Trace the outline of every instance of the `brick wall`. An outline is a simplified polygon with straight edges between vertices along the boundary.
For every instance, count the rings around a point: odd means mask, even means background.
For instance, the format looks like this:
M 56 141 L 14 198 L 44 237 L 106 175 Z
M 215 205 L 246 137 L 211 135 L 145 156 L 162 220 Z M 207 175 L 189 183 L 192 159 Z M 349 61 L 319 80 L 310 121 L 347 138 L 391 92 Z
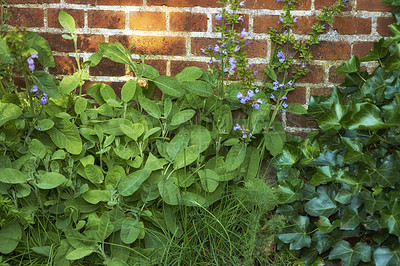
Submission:
M 75 67 L 72 41 L 68 41 L 61 38 L 63 31 L 58 22 L 58 14 L 62 9 L 72 15 L 76 21 L 79 35 L 78 48 L 84 59 L 88 58 L 96 50 L 100 42 L 119 42 L 127 48 L 134 44 L 132 51 L 135 53 L 146 54 L 146 62 L 159 70 L 161 74 L 174 75 L 180 72 L 186 66 L 193 65 L 206 68 L 206 63 L 209 59 L 202 55 L 200 49 L 214 43 L 219 36 L 212 30 L 215 23 L 215 14 L 220 10 L 216 0 L 8 0 L 9 9 L 13 14 L 9 22 L 10 26 L 25 26 L 30 30 L 38 32 L 48 40 L 54 52 L 56 67 L 47 71 L 59 77 L 73 72 Z M 296 90 L 289 95 L 289 100 L 307 105 L 310 95 L 326 95 L 334 85 L 343 81 L 345 77 L 336 75 L 335 69 L 354 54 L 360 57 L 366 55 L 373 46 L 373 42 L 378 40 L 382 37 L 391 35 L 387 25 L 393 23 L 389 8 L 376 0 L 354 0 L 344 14 L 334 19 L 333 27 L 322 37 L 322 41 L 313 51 L 314 61 L 308 76 L 298 81 Z M 271 46 L 268 36 L 268 28 L 276 25 L 282 4 L 272 0 L 247 0 L 241 12 L 244 18 L 243 27 L 248 28 L 249 33 L 248 38 L 251 42 L 247 52 L 259 70 L 269 61 Z M 90 69 L 90 82 L 104 81 L 109 83 L 117 90 L 121 87 L 122 83 L 129 78 L 130 72 L 122 65 L 103 59 L 99 65 Z M 299 17 L 299 22 L 294 29 L 297 38 L 304 38 L 313 22 L 319 9 L 337 0 L 300 0 L 298 8 L 293 14 Z M 316 125 L 314 121 L 306 120 L 299 115 L 283 114 L 282 119 L 288 132 L 305 132 Z M 372 70 L 375 64 L 366 64 L 366 70 Z M 259 71 L 259 78 L 263 77 L 263 72 Z

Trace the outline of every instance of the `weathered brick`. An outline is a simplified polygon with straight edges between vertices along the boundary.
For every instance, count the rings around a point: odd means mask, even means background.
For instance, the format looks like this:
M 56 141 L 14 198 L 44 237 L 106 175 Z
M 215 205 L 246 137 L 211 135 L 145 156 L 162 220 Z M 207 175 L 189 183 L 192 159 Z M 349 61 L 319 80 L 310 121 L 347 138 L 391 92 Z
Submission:
M 179 73 L 184 69 L 187 67 L 192 66 L 194 66 L 199 67 L 203 69 L 207 69 L 207 65 L 205 62 L 189 61 L 171 61 L 170 68 L 171 75 L 174 76 Z
M 194 13 L 175 12 L 171 12 L 170 15 L 170 27 L 171 31 L 177 31 L 196 32 L 200 32 L 207 31 L 207 18 L 206 14 Z
M 337 3 L 339 1 L 337 0 L 315 0 L 315 8 L 317 9 L 321 9 L 326 6 L 332 6 L 332 5 Z M 353 5 L 351 0 L 349 3 L 350 4 L 349 7 L 344 9 L 344 11 L 348 11 L 352 10 Z M 377 1 L 375 0 L 370 0 L 373 1 Z
M 296 86 L 294 90 L 289 92 L 287 96 L 287 102 L 292 103 L 306 104 L 306 88 L 301 86 Z
M 84 26 L 84 12 L 83 10 L 73 9 L 57 9 L 51 8 L 49 9 L 48 10 L 48 26 L 50 27 L 57 28 L 61 28 L 58 18 L 60 11 L 64 11 L 66 12 L 74 18 L 76 25 L 77 28 L 83 28 Z
M 202 1 L 196 0 L 147 0 L 147 4 L 151 6 L 161 6 L 163 5 L 177 7 L 192 7 L 196 6 L 207 7 L 218 7 L 222 6 L 216 2 L 218 1 L 212 0 L 200 0 Z
M 248 57 L 252 58 L 257 57 L 265 57 L 267 56 L 268 46 L 268 41 L 266 40 L 249 40 L 250 43 L 249 44 L 247 48 L 246 46 L 246 50 Z
M 246 0 L 245 3 L 245 8 L 256 9 L 267 9 L 278 10 L 282 9 L 283 5 L 285 5 L 281 2 L 277 2 L 276 0 L 262 0 L 264 1 L 256 0 Z M 300 0 L 296 8 L 298 10 L 310 10 L 311 6 L 311 0 Z
M 120 11 L 100 10 L 89 10 L 88 13 L 88 26 L 92 28 L 98 28 L 119 29 L 123 29 L 125 26 L 125 12 Z
M 325 71 L 323 67 L 319 65 L 307 65 L 307 67 L 309 70 L 309 72 L 304 76 L 298 79 L 297 82 L 316 83 L 320 83 L 324 82 L 325 76 Z
M 311 88 L 311 95 L 322 96 L 327 96 L 331 93 L 332 89 L 332 88 L 321 87 L 317 87 L 315 88 Z
M 338 68 L 335 66 L 331 66 L 329 70 L 329 80 L 330 82 L 339 84 L 344 82 L 345 80 L 346 75 L 340 75 L 336 73 L 335 69 Z
M 128 49 L 133 43 L 134 45 L 131 52 L 141 54 L 164 55 L 182 55 L 186 54 L 185 38 L 179 37 L 167 37 L 149 36 L 116 35 L 110 36 L 109 41 L 113 42 L 117 41 L 124 45 Z
M 330 42 L 324 41 L 317 44 L 319 45 L 313 46 L 311 50 L 313 57 L 313 59 L 320 60 L 345 60 L 350 59 L 351 50 L 350 43 L 342 41 L 340 42 Z
M 159 71 L 160 75 L 166 75 L 167 61 L 165 60 L 145 60 L 145 64 L 147 64 L 153 67 L 158 71 Z
M 279 29 L 281 26 L 282 25 L 278 23 L 279 17 L 280 16 L 274 15 L 256 15 L 254 16 L 253 25 L 253 31 L 256 33 L 269 33 L 270 27 Z
M 377 31 L 381 36 L 386 37 L 390 36 L 393 34 L 388 26 L 391 24 L 396 22 L 394 18 L 392 17 L 378 17 L 377 20 Z
M 357 10 L 377 11 L 391 11 L 394 9 L 388 5 L 382 4 L 380 0 L 357 0 Z
M 105 39 L 103 35 L 96 35 L 84 34 L 80 34 L 82 35 L 78 35 L 78 41 L 77 46 L 78 52 L 87 52 L 92 53 L 98 51 L 98 45 L 103 42 L 105 42 Z
M 125 65 L 123 64 L 114 62 L 107 58 L 103 58 L 98 65 L 89 68 L 89 74 L 93 76 L 124 76 L 125 74 Z
M 9 6 L 8 11 L 12 13 L 12 15 L 8 21 L 7 21 L 9 25 L 15 26 L 36 27 L 43 27 L 44 25 L 44 13 L 43 9 L 35 8 L 22 8 L 10 7 Z
M 45 38 L 48 42 L 52 51 L 63 52 L 73 52 L 74 50 L 74 45 L 72 40 L 67 40 L 63 38 L 62 39 L 62 34 L 52 33 L 40 33 L 41 36 Z
M 310 128 L 318 128 L 318 124 L 316 120 L 307 118 L 304 116 L 291 113 L 286 113 L 286 122 L 287 126 L 291 127 Z
M 302 17 L 298 17 L 298 23 L 294 23 L 294 25 L 292 29 L 293 31 L 293 33 L 300 34 L 309 34 L 313 25 L 318 22 L 318 21 L 315 16 L 300 16 Z
M 55 67 L 53 68 L 49 68 L 49 73 L 55 75 L 55 74 L 64 75 L 70 75 L 74 73 L 77 69 L 77 66 L 76 61 L 74 57 L 64 56 L 54 56 L 55 63 Z
M 129 6 L 133 5 L 137 6 L 138 5 L 142 5 L 142 0 L 65 0 L 66 3 L 79 4 L 85 4 L 104 5 L 114 5 Z
M 365 42 L 355 41 L 353 44 L 353 54 L 357 56 L 359 58 L 361 58 L 365 56 L 373 49 L 374 43 L 372 42 Z
M 334 17 L 333 29 L 337 30 L 338 33 L 346 35 L 359 34 L 370 34 L 371 32 L 371 20 L 370 18 L 350 17 Z
M 130 18 L 130 29 L 134 30 L 153 31 L 158 31 L 165 30 L 166 28 L 166 24 L 165 13 L 161 12 L 151 12 L 140 11 L 136 12 L 132 12 L 129 14 Z
M 61 1 L 59 0 L 7 0 L 7 3 L 10 4 L 34 4 L 51 3 L 58 3 Z
M 216 44 L 219 39 L 211 38 L 191 38 L 191 53 L 195 55 L 203 55 L 201 51 L 201 49 L 206 49 L 209 47 L 214 47 L 215 43 Z

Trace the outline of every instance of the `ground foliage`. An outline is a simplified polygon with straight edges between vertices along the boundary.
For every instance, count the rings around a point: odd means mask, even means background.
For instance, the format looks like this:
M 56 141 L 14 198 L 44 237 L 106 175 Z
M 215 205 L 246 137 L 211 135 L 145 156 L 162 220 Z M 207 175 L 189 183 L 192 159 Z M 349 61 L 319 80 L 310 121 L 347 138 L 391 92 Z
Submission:
M 397 22 L 389 26 L 394 35 L 374 43 L 374 49 L 366 56 L 360 59 L 354 56 L 337 70 L 337 74 L 347 74 L 345 81 L 328 96 L 312 96 L 310 102 L 307 115 L 318 120 L 320 132 L 312 132 L 305 140 L 295 139 L 288 143 L 281 154 L 275 157 L 272 163 L 278 170 L 280 184 L 277 190 L 279 201 L 288 203 L 277 209 L 277 213 L 284 214 L 290 223 L 278 233 L 277 238 L 281 249 L 296 254 L 303 259 L 298 263 L 312 264 L 316 265 L 324 260 L 340 261 L 342 265 L 357 265 L 363 262 L 378 265 L 400 265 L 400 259 L 400 209 L 398 201 L 399 197 L 400 137 L 400 87 L 399 26 Z M 372 74 L 360 70 L 360 62 L 378 61 L 379 65 Z M 383 1 L 394 6 L 400 6 L 396 1 Z M 397 20 L 399 13 L 399 7 L 392 13 Z

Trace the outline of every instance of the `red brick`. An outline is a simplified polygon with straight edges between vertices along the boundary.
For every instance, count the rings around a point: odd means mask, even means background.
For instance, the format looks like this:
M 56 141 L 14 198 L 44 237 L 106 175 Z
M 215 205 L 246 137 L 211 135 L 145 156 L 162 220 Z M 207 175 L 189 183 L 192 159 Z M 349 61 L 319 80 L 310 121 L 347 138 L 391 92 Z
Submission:
M 147 0 L 147 5 L 153 6 L 155 5 L 160 6 L 164 5 L 168 6 L 181 7 L 193 7 L 197 6 L 206 7 L 218 7 L 222 6 L 216 2 L 218 1 L 212 0 L 204 0 L 198 1 L 200 0 Z
M 59 0 L 7 0 L 6 2 L 9 4 L 34 4 L 51 3 L 58 3 L 61 1 Z
M 84 12 L 83 10 L 71 9 L 54 9 L 50 8 L 49 10 L 48 8 L 48 26 L 50 27 L 57 28 L 61 28 L 58 18 L 60 11 L 64 11 L 66 12 L 73 17 L 76 23 L 76 27 L 79 28 L 83 28 L 84 26 Z
M 307 65 L 307 67 L 309 70 L 309 72 L 304 76 L 298 79 L 297 82 L 316 83 L 320 83 L 324 82 L 325 76 L 325 71 L 323 67 L 319 65 Z
M 59 74 L 60 75 L 71 75 L 77 70 L 77 66 L 76 61 L 74 57 L 62 56 L 54 56 L 55 63 L 56 67 L 54 68 L 49 68 L 49 73 L 53 75 Z
M 207 18 L 206 14 L 194 13 L 172 12 L 170 14 L 170 25 L 171 31 L 175 31 L 198 32 L 202 32 L 207 31 Z
M 327 88 L 323 87 L 325 88 L 311 88 L 311 95 L 326 96 L 327 96 L 331 93 L 332 89 L 333 88 Z
M 9 20 L 7 21 L 9 25 L 15 26 L 34 27 L 43 27 L 44 25 L 44 13 L 43 9 L 35 8 L 20 8 L 10 7 L 9 6 L 8 11 L 12 13 L 12 14 Z
M 201 49 L 205 49 L 209 47 L 214 47 L 215 43 L 216 44 L 219 39 L 209 38 L 191 38 L 191 53 L 195 55 L 203 55 L 201 51 Z
M 125 65 L 121 63 L 117 63 L 107 58 L 103 58 L 98 65 L 89 68 L 89 74 L 92 76 L 124 76 L 125 74 Z
M 279 17 L 280 16 L 274 15 L 256 15 L 255 17 L 254 15 L 253 31 L 256 33 L 269 33 L 271 27 L 274 28 L 280 29 L 281 25 L 281 24 L 278 23 Z
M 125 26 L 125 12 L 120 11 L 98 10 L 89 10 L 88 13 L 88 26 L 91 28 L 98 28 L 119 29 L 123 29 Z
M 41 36 L 45 38 L 48 42 L 52 51 L 63 52 L 74 52 L 74 45 L 72 40 L 67 40 L 63 38 L 62 39 L 62 34 L 52 33 L 40 33 Z
M 311 50 L 313 57 L 314 60 L 345 60 L 350 59 L 351 50 L 350 47 L 350 43 L 342 41 L 340 42 L 328 42 L 324 41 L 322 42 L 321 42 L 317 45 L 313 46 Z
M 321 9 L 326 6 L 331 6 L 337 3 L 339 1 L 337 0 L 315 0 L 315 8 L 317 9 Z M 344 11 L 348 11 L 352 10 L 352 1 L 350 0 L 350 5 L 349 7 L 344 9 Z M 369 0 L 371 1 L 375 1 L 377 0 Z
M 249 40 L 250 43 L 249 44 L 247 48 L 246 46 L 246 51 L 249 58 L 260 57 L 265 57 L 267 56 L 268 44 L 267 40 Z
M 83 35 L 78 35 L 78 45 L 77 43 L 78 52 L 88 52 L 92 53 L 98 51 L 98 45 L 101 43 L 105 42 L 105 39 L 103 35 L 99 35 L 81 34 Z
M 134 5 L 139 6 L 137 5 L 142 5 L 142 0 L 65 0 L 66 3 L 81 4 L 109 5 L 116 5 L 127 6 Z
M 245 8 L 256 9 L 264 9 L 281 10 L 284 4 L 282 2 L 278 2 L 275 0 L 261 0 L 263 1 L 257 0 L 246 0 L 245 3 Z M 300 0 L 296 8 L 298 10 L 310 10 L 311 8 L 311 0 Z
M 318 128 L 318 124 L 316 120 L 307 118 L 305 116 L 301 115 L 294 114 L 286 112 L 286 122 L 287 126 L 291 127 L 310 128 Z
M 153 67 L 158 71 L 159 71 L 160 75 L 166 75 L 167 60 L 145 60 L 145 64 L 147 64 Z
M 171 61 L 170 67 L 171 71 L 171 75 L 174 76 L 179 73 L 184 69 L 187 67 L 191 66 L 195 66 L 199 67 L 203 69 L 207 69 L 207 63 L 203 62 L 191 61 Z
M 306 104 L 306 88 L 304 87 L 300 87 L 296 86 L 294 90 L 289 92 L 287 96 L 287 102 L 292 103 Z
M 388 26 L 391 24 L 396 22 L 394 18 L 392 17 L 378 17 L 377 20 L 377 31 L 381 36 L 386 37 L 390 36 L 393 34 Z
M 392 11 L 393 9 L 393 8 L 387 5 L 381 3 L 381 0 L 357 0 L 357 10 L 377 11 Z
M 346 35 L 359 34 L 370 34 L 371 32 L 371 20 L 370 18 L 348 17 L 334 17 L 333 29 L 337 30 L 338 33 Z
M 164 55 L 186 55 L 186 50 L 185 39 L 181 37 L 164 37 L 148 36 L 117 35 L 113 36 L 110 36 L 109 42 L 113 42 L 117 41 L 124 45 L 127 49 L 133 44 L 132 52 L 141 54 Z
M 130 29 L 134 30 L 153 31 L 158 31 L 165 30 L 166 28 L 165 17 L 165 13 L 161 12 L 151 12 L 137 11 L 139 12 L 134 12 L 130 13 Z
M 361 42 L 357 41 L 353 43 L 353 54 L 355 55 L 359 58 L 361 58 L 365 56 L 373 49 L 374 43 L 372 42 Z
M 298 17 L 298 23 L 294 23 L 294 25 L 292 29 L 293 31 L 293 33 L 300 34 L 309 34 L 313 25 L 319 21 L 313 16 L 300 16 L 302 17 Z
M 345 80 L 346 75 L 338 75 L 335 70 L 338 67 L 334 66 L 331 66 L 329 70 L 329 80 L 330 82 L 339 84 L 344 82 Z

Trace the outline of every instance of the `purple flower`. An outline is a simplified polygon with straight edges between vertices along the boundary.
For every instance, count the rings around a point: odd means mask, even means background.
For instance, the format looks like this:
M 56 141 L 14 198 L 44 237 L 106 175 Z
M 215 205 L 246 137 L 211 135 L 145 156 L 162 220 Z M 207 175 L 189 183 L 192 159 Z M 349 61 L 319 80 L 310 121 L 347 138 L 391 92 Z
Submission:
M 295 17 L 293 21 L 295 23 L 299 23 L 298 18 L 299 17 Z
M 239 99 L 243 98 L 244 97 L 242 93 L 240 92 L 239 91 L 236 97 Z
M 255 109 L 259 109 L 259 104 L 262 104 L 263 103 L 261 99 L 258 99 L 252 103 L 252 105 Z
M 243 17 L 244 16 L 239 16 L 238 19 L 238 21 L 244 22 Z
M 214 48 L 214 52 L 219 52 L 219 46 L 216 44 Z
M 240 7 L 245 7 L 245 5 L 244 1 L 241 1 L 239 4 Z
M 233 127 L 234 132 L 235 131 L 238 130 L 242 130 L 241 126 L 239 124 L 235 124 L 237 125 Z
M 247 96 L 251 98 L 252 97 L 254 96 L 254 91 L 250 90 L 248 90 L 247 95 Z
M 212 64 L 212 58 L 210 58 L 210 60 L 206 63 L 211 64 Z
M 293 81 L 291 79 L 287 84 L 287 86 L 292 86 L 293 85 Z
M 205 54 L 203 53 L 205 53 L 205 49 L 201 48 L 200 49 L 201 53 Z
M 216 20 L 221 20 L 222 18 L 222 14 L 220 13 L 218 13 L 215 17 Z
M 302 69 L 306 67 L 305 63 L 302 63 L 301 67 Z
M 243 133 L 242 138 L 247 138 L 247 133 L 245 132 L 241 132 Z
M 287 108 L 288 106 L 289 105 L 285 103 L 287 102 L 283 102 L 282 105 L 283 108 Z
M 49 96 L 45 93 L 43 93 L 41 99 L 41 104 L 44 104 L 42 105 L 47 104 L 47 96 Z
M 326 29 L 325 24 L 323 24 L 322 27 L 322 29 Z
M 254 70 L 253 75 L 255 75 L 259 72 L 257 71 L 255 71 Z
M 33 65 L 34 63 L 34 61 L 30 56 L 27 60 L 27 61 L 29 65 Z
M 38 59 L 38 55 L 35 53 L 31 53 L 33 54 L 29 57 Z
M 222 54 L 227 55 L 227 52 L 225 48 L 222 52 Z
M 283 63 L 285 60 L 285 55 L 281 50 L 279 53 L 278 51 L 277 58 L 281 58 L 279 60 L 280 63 Z
M 229 71 L 226 67 L 225 68 L 224 66 L 223 71 L 225 73 Z
M 278 23 L 283 23 L 284 21 L 284 20 L 280 15 L 279 19 L 280 18 L 278 21 Z
M 272 93 L 269 98 L 271 99 L 275 99 L 275 97 Z
M 243 37 L 244 37 L 248 35 L 248 33 L 244 27 L 240 34 L 242 38 Z
M 34 86 L 33 87 L 30 91 L 32 93 L 40 94 L 39 93 L 39 91 L 37 86 L 36 85 Z
M 240 49 L 240 45 L 237 45 L 234 50 L 234 52 L 238 52 Z
M 287 96 L 286 95 L 282 96 L 281 100 L 282 99 L 283 100 L 287 100 Z
M 280 85 L 277 79 L 274 83 L 273 81 L 273 86 L 274 84 L 273 89 L 275 91 L 276 91 Z
M 248 62 L 248 65 L 251 67 L 253 67 L 253 63 L 250 59 Z
M 255 91 L 256 95 L 259 91 L 259 88 L 256 88 Z
M 29 69 L 32 71 L 36 70 L 35 69 L 35 65 L 33 64 L 31 65 L 29 65 Z
M 249 46 L 250 42 L 246 42 L 245 45 L 245 46 Z

